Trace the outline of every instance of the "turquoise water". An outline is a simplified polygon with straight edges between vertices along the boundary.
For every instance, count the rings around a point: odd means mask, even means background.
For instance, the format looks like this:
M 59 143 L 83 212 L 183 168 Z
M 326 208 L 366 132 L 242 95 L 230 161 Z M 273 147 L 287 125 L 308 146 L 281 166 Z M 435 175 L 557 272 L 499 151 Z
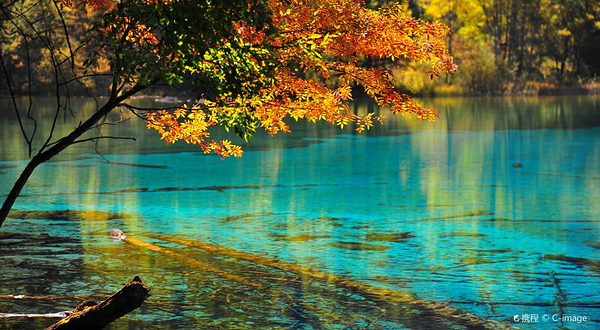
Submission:
M 14 300 L 5 295 L 47 296 L 109 294 L 138 273 L 154 290 L 143 308 L 114 323 L 110 329 L 174 328 L 247 329 L 461 329 L 451 321 L 432 318 L 340 287 L 148 236 L 153 233 L 207 242 L 312 268 L 381 287 L 411 293 L 425 300 L 443 302 L 460 309 L 526 329 L 598 329 L 600 323 L 600 99 L 591 97 L 488 99 L 475 98 L 422 100 L 440 111 L 441 118 L 435 123 L 418 124 L 415 119 L 396 117 L 364 135 L 320 125 L 294 124 L 293 133 L 270 138 L 259 134 L 241 158 L 221 160 L 184 145 L 165 146 L 152 131 L 147 131 L 139 121 L 126 121 L 105 133 L 136 136 L 138 141 L 109 141 L 97 145 L 80 145 L 38 169 L 17 201 L 12 219 L 8 219 L 0 233 L 0 313 L 44 313 L 70 310 L 79 299 L 37 300 Z M 25 162 L 20 134 L 8 113 L 0 115 L 0 194 L 6 194 Z M 269 287 L 281 294 L 248 288 L 174 257 L 109 239 L 113 228 Z M 38 327 L 53 320 L 0 319 L 0 329 Z M 585 322 L 542 321 L 543 314 L 587 317 Z M 538 314 L 538 323 L 513 322 L 514 315 Z M 354 109 L 360 113 L 373 105 L 357 102 Z M 79 100 L 84 108 L 91 104 Z

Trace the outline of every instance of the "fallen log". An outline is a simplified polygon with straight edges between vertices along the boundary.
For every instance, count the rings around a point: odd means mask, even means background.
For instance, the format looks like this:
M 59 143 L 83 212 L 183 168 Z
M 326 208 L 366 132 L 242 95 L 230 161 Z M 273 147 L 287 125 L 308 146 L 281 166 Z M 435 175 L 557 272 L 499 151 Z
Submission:
M 264 289 L 262 285 L 250 281 L 240 276 L 234 275 L 213 267 L 194 259 L 148 242 L 132 237 L 126 237 L 121 240 L 126 242 L 152 251 L 166 254 L 177 259 L 193 265 L 198 269 L 203 271 L 217 274 L 225 278 L 245 285 L 251 288 L 258 289 Z
M 393 304 L 399 304 L 417 309 L 424 315 L 445 319 L 463 325 L 468 329 L 487 330 L 516 330 L 521 329 L 508 324 L 493 320 L 486 319 L 469 312 L 439 302 L 424 300 L 412 294 L 380 287 L 341 276 L 283 261 L 244 252 L 212 244 L 190 240 L 174 236 L 143 234 L 145 236 L 204 250 L 211 253 L 215 253 L 263 265 L 299 275 L 303 277 L 309 277 L 319 281 L 326 282 L 358 293 L 364 296 L 373 298 Z
M 294 299 L 288 295 L 281 293 L 257 283 L 251 281 L 241 276 L 235 275 L 211 266 L 189 257 L 168 249 L 145 241 L 140 239 L 129 236 L 125 236 L 123 232 L 117 229 L 112 232 L 118 231 L 120 238 L 119 239 L 127 243 L 156 252 L 162 253 L 170 256 L 180 261 L 191 265 L 200 270 L 218 275 L 226 279 L 240 283 L 252 289 L 268 292 L 274 296 L 281 297 L 299 305 L 307 309 L 318 312 L 320 315 L 325 316 L 345 325 L 350 326 L 340 319 L 334 315 L 321 310 L 318 308 Z M 225 300 L 229 302 L 229 297 Z
M 97 304 L 91 301 L 85 301 L 77 306 L 69 315 L 44 330 L 70 330 L 74 329 L 101 330 L 113 321 L 138 308 L 149 295 L 149 289 L 137 275 L 133 279 L 120 290 L 103 301 Z

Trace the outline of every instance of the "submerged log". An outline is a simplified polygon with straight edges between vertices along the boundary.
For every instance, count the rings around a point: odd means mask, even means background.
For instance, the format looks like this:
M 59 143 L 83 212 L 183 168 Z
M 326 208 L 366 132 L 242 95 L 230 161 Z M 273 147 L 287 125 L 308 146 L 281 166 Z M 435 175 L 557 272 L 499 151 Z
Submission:
M 137 238 L 129 237 L 125 236 L 120 230 L 116 229 L 115 230 L 120 232 L 124 238 L 122 240 L 127 243 L 156 252 L 162 253 L 170 256 L 180 261 L 191 265 L 205 272 L 216 274 L 224 278 L 244 285 L 250 288 L 267 292 L 274 296 L 290 300 L 308 310 L 316 311 L 320 315 L 328 318 L 333 319 L 337 322 L 345 325 L 349 328 L 351 324 L 346 324 L 345 320 L 340 319 L 336 316 L 321 310 L 317 307 L 307 304 L 303 302 L 294 300 L 291 296 L 281 293 L 245 278 L 241 276 L 235 275 L 211 266 L 192 258 L 162 247 L 156 245 Z M 225 298 L 229 303 L 229 297 Z
M 97 304 L 91 301 L 85 301 L 78 306 L 67 316 L 44 330 L 69 330 L 74 329 L 101 330 L 113 321 L 138 308 L 149 295 L 149 289 L 137 275 L 133 279 L 120 290 L 100 303 Z
M 212 244 L 190 240 L 174 236 L 143 234 L 145 236 L 204 250 L 210 253 L 215 253 L 263 265 L 317 280 L 356 292 L 363 296 L 394 304 L 401 304 L 419 310 L 424 317 L 429 316 L 448 320 L 464 326 L 468 329 L 485 330 L 518 330 L 521 329 L 498 321 L 486 319 L 469 312 L 439 302 L 424 300 L 412 294 L 389 289 L 354 280 L 343 276 L 333 274 L 299 265 L 236 250 Z
M 122 240 L 128 243 L 134 245 L 156 252 L 162 253 L 170 256 L 174 258 L 193 265 L 198 269 L 207 272 L 214 273 L 223 277 L 224 278 L 243 284 L 251 288 L 260 289 L 264 289 L 262 285 L 254 283 L 240 276 L 234 275 L 201 262 L 192 258 L 170 250 L 133 237 L 127 237 Z

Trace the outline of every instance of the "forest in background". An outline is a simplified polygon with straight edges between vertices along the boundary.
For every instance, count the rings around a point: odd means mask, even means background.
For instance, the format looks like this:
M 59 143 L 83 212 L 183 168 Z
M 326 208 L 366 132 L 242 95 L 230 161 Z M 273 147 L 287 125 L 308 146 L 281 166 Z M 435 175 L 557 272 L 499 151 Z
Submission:
M 451 33 L 448 39 L 449 48 L 459 66 L 458 72 L 442 81 L 428 81 L 414 74 L 419 70 L 407 69 L 408 82 L 413 84 L 421 93 L 440 94 L 463 94 L 488 95 L 552 93 L 554 89 L 565 91 L 574 91 L 595 88 L 600 70 L 600 1 L 591 0 L 418 0 L 412 2 L 413 15 L 428 20 L 439 20 L 450 27 Z
M 420 66 L 398 58 L 397 67 L 398 87 L 413 86 L 408 92 L 419 95 L 494 95 L 549 94 L 565 92 L 584 92 L 597 89 L 600 69 L 600 2 L 596 0 L 410 0 L 405 6 L 415 17 L 427 20 L 438 20 L 449 26 L 451 31 L 448 41 L 448 46 L 459 67 L 458 73 L 432 81 Z M 27 85 L 30 80 L 35 94 L 48 94 L 54 92 L 49 87 L 54 78 L 46 48 L 41 42 L 27 43 L 17 36 L 1 35 L 5 37 L 0 42 L 1 52 L 6 70 L 14 77 L 19 77 L 19 81 L 12 81 L 16 94 L 23 94 L 28 90 Z M 74 21 L 81 26 L 70 38 L 81 41 L 89 37 L 91 15 L 99 15 L 90 9 L 85 17 L 66 14 L 65 21 Z M 80 87 L 72 86 L 71 95 L 102 95 L 108 91 L 108 79 L 104 85 L 101 80 L 96 79 L 87 85 L 85 81 Z M 90 54 L 92 58 L 82 58 L 78 60 L 93 60 L 95 73 L 107 72 L 108 61 L 102 58 L 102 54 Z M 32 6 L 37 0 L 22 0 L 23 6 L 31 6 L 32 10 L 39 10 L 42 18 L 45 9 L 40 6 Z M 392 1 L 366 1 L 368 6 L 376 7 Z M 6 94 L 7 88 L 5 80 L 0 78 L 0 94 Z M 0 14 L 0 24 L 5 28 L 8 23 Z M 149 92 L 161 95 L 163 91 L 154 89 Z M 29 63 L 35 68 L 34 72 L 28 72 Z M 179 89 L 186 90 L 186 86 L 178 86 Z

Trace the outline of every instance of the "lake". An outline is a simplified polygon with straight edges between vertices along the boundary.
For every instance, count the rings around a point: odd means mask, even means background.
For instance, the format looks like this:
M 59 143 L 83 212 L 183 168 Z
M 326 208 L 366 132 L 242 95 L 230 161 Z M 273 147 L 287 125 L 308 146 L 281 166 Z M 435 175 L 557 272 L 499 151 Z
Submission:
M 84 298 L 103 299 L 138 274 L 153 291 L 142 307 L 110 325 L 110 329 L 461 329 L 470 328 L 454 318 L 421 308 L 431 302 L 447 303 L 455 314 L 462 311 L 525 329 L 600 329 L 600 97 L 594 96 L 532 98 L 450 98 L 422 99 L 423 105 L 437 108 L 441 117 L 434 123 L 418 123 L 415 118 L 396 116 L 362 135 L 321 124 L 292 123 L 292 133 L 271 137 L 261 133 L 247 146 L 243 157 L 224 159 L 203 155 L 196 147 L 182 144 L 167 146 L 138 119 L 103 127 L 103 134 L 134 137 L 138 140 L 104 140 L 97 144 L 78 144 L 36 170 L 0 232 L 0 313 L 48 313 L 70 310 Z M 0 195 L 6 195 L 26 161 L 26 147 L 7 100 L 0 100 Z M 0 318 L 0 329 L 43 328 L 57 319 Z M 51 99 L 39 99 L 39 130 L 48 129 L 53 115 Z M 109 233 L 114 227 L 159 249 L 110 239 Z M 94 102 L 75 98 L 72 108 L 90 112 Z M 358 101 L 352 106 L 359 113 L 375 108 L 371 103 Z M 300 267 L 305 273 L 274 267 L 274 262 Z M 73 126 L 82 118 L 61 115 L 59 120 Z M 389 297 L 385 292 L 406 298 L 405 304 Z M 227 249 L 245 252 L 246 259 L 237 257 Z M 335 281 L 306 273 L 334 275 Z M 201 248 L 207 246 L 223 248 L 219 253 Z M 109 120 L 124 118 L 115 113 Z M 9 295 L 27 296 L 18 300 Z

